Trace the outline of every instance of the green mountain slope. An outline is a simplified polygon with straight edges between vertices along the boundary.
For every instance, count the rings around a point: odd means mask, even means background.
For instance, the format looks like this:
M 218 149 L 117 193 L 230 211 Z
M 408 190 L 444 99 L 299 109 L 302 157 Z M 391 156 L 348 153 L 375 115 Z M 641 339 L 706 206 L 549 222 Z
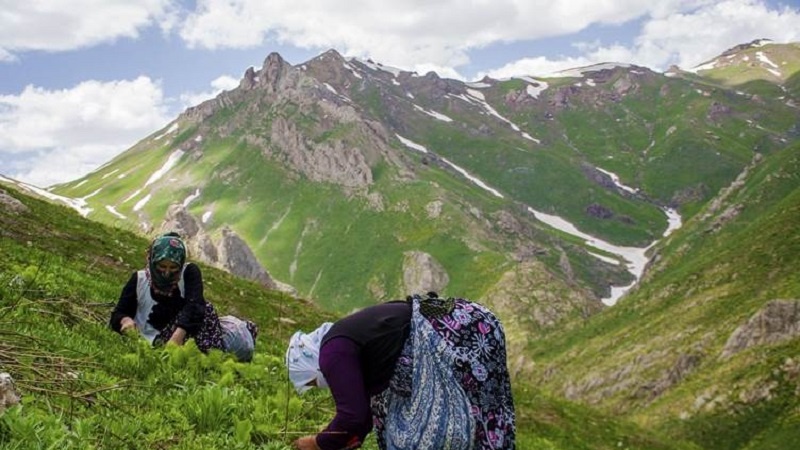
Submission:
M 798 387 L 796 356 L 800 346 L 795 332 L 797 318 L 790 313 L 781 313 L 770 320 L 762 313 L 781 301 L 791 308 L 800 298 L 800 239 L 796 230 L 800 219 L 800 147 L 796 144 L 765 158 L 756 158 L 744 173 L 661 247 L 641 286 L 621 303 L 592 318 L 585 327 L 547 337 L 531 345 L 532 359 L 537 362 L 536 378 L 547 390 L 630 416 L 641 424 L 696 441 L 702 448 L 790 448 L 799 436 L 796 425 L 800 408 L 796 394 Z M 761 313 L 758 320 L 745 327 L 749 319 Z
M 622 266 L 589 254 L 622 260 L 544 226 L 532 216 L 529 208 L 565 218 L 582 231 L 619 245 L 645 247 L 659 239 L 667 227 L 666 207 L 674 208 L 688 220 L 743 170 L 755 153 L 767 155 L 797 139 L 798 110 L 781 97 L 743 95 L 715 80 L 698 76 L 665 76 L 643 68 L 606 65 L 585 68 L 542 81 L 526 77 L 470 83 L 389 70 L 370 61 L 346 60 L 332 50 L 300 66 L 291 66 L 273 53 L 259 70 L 247 69 L 238 87 L 185 112 L 179 118 L 85 178 L 56 187 L 54 193 L 84 200 L 91 209 L 87 217 L 133 230 L 159 229 L 172 205 L 183 203 L 213 240 L 226 228 L 237 232 L 271 275 L 330 309 L 340 311 L 408 293 L 408 276 L 433 269 L 412 266 L 407 255 L 425 253 L 447 276 L 442 289 L 480 300 L 499 289 L 521 295 L 533 281 L 549 280 L 548 292 L 568 290 L 578 294 L 555 320 L 600 308 L 599 299 L 609 296 L 611 286 L 629 285 L 634 277 Z M 518 271 L 519 263 L 536 268 L 535 273 Z M 794 61 L 783 69 L 788 77 Z
M 334 411 L 329 393 L 315 393 L 299 398 L 292 391 L 282 364 L 286 341 L 296 329 L 310 329 L 321 321 L 335 318 L 310 304 L 231 276 L 211 267 L 203 267 L 207 296 L 220 311 L 254 319 L 260 326 L 256 356 L 251 364 L 237 363 L 218 351 L 203 356 L 191 342 L 182 348 L 152 349 L 140 340 L 115 334 L 107 326 L 108 317 L 127 275 L 143 262 L 146 238 L 81 218 L 73 211 L 25 195 L 8 186 L 2 189 L 0 224 L 0 371 L 12 374 L 23 403 L 0 412 L 0 449 L 60 448 L 65 449 L 111 448 L 142 449 L 288 449 L 292 438 L 319 430 Z M 518 449 L 610 449 L 622 446 L 633 449 L 695 449 L 692 445 L 666 439 L 623 420 L 543 395 L 523 378 L 514 379 L 518 418 Z M 376 449 L 374 439 L 369 439 L 364 448 Z
M 55 192 L 87 202 L 89 218 L 134 231 L 159 229 L 174 205 L 184 205 L 205 233 L 217 239 L 228 227 L 240 235 L 271 274 L 325 309 L 342 313 L 371 302 L 406 295 L 414 277 L 437 281 L 446 293 L 483 301 L 497 311 L 508 331 L 512 369 L 523 409 L 528 448 L 608 448 L 629 443 L 619 437 L 649 429 L 631 448 L 658 448 L 662 441 L 648 434 L 665 435 L 679 448 L 739 449 L 792 448 L 798 420 L 798 254 L 800 129 L 796 95 L 799 58 L 795 45 L 747 44 L 722 54 L 711 68 L 661 74 L 637 67 L 608 64 L 577 69 L 546 80 L 527 77 L 469 83 L 389 70 L 370 62 L 347 60 L 331 51 L 295 68 L 273 53 L 260 70 L 248 69 L 239 87 L 192 109 L 84 179 L 56 187 Z M 633 281 L 620 256 L 537 220 L 532 210 L 565 218 L 580 231 L 621 246 L 652 246 L 647 270 L 631 292 L 612 308 L 602 308 L 598 299 Z M 676 209 L 684 225 L 667 237 L 665 208 Z M 607 435 L 605 413 L 633 421 L 634 425 L 613 422 Z

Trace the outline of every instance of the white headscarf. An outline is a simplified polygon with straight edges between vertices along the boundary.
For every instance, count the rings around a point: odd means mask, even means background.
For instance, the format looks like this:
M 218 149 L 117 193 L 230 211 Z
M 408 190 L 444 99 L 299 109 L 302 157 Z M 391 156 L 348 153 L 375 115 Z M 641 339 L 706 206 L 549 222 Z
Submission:
M 316 386 L 324 388 L 329 386 L 326 381 L 319 368 L 319 354 L 322 340 L 325 335 L 333 324 L 330 321 L 322 324 L 319 328 L 308 334 L 298 331 L 291 337 L 285 358 L 290 380 L 293 384 L 298 394 L 302 394 L 311 388 L 308 383 L 316 379 Z

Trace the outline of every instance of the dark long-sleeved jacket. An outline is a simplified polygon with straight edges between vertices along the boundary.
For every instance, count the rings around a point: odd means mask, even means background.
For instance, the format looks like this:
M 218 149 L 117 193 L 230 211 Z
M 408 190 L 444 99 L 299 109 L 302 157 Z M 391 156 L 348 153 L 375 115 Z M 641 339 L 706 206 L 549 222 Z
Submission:
M 366 308 L 336 322 L 323 339 L 320 351 L 320 368 L 329 386 L 336 405 L 336 415 L 323 432 L 317 435 L 316 441 L 321 450 L 336 450 L 356 447 L 372 429 L 372 415 L 370 405 L 370 397 L 379 393 L 388 387 L 401 351 L 409 334 L 412 307 L 406 302 L 389 302 Z
M 203 321 L 206 302 L 204 298 L 202 274 L 199 267 L 192 263 L 187 263 L 182 275 L 184 286 L 184 296 L 176 289 L 168 296 L 155 293 L 152 289 L 150 293 L 155 303 L 147 321 L 158 330 L 164 329 L 172 320 L 177 318 L 176 325 L 186 330 L 187 334 L 194 335 L 200 328 Z M 126 316 L 133 319 L 136 315 L 138 302 L 137 288 L 138 278 L 138 273 L 134 272 L 123 288 L 116 306 L 111 314 L 110 325 L 113 330 L 119 332 L 121 327 L 121 319 Z

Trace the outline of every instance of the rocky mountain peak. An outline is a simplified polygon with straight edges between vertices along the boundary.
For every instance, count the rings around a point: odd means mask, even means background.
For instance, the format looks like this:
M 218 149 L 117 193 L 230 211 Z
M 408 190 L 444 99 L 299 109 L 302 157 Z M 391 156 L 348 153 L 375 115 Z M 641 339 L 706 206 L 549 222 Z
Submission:
M 345 58 L 337 51 L 334 49 L 330 49 L 325 52 L 317 56 L 316 58 L 312 59 L 312 61 L 318 60 L 322 61 L 323 60 L 327 61 L 340 62 L 344 62 Z
M 262 71 L 278 70 L 284 66 L 288 64 L 282 57 L 279 53 L 275 52 L 271 52 L 265 59 L 262 67 Z
M 765 38 L 760 38 L 752 41 L 748 43 L 740 44 L 729 49 L 721 53 L 719 57 L 726 57 L 734 55 L 744 50 L 752 48 L 760 47 L 764 45 L 772 43 L 772 40 Z
M 240 80 L 239 89 L 248 90 L 260 88 L 266 90 L 271 93 L 277 92 L 285 82 L 288 73 L 292 71 L 293 66 L 284 60 L 280 54 L 272 51 L 265 59 L 260 70 L 256 71 L 253 67 L 249 67 L 245 72 L 242 79 Z
M 276 52 L 273 52 L 268 55 L 263 64 L 261 69 L 258 74 L 258 85 L 267 88 L 269 92 L 274 92 L 278 90 L 282 80 L 286 74 L 293 67 L 288 63 Z

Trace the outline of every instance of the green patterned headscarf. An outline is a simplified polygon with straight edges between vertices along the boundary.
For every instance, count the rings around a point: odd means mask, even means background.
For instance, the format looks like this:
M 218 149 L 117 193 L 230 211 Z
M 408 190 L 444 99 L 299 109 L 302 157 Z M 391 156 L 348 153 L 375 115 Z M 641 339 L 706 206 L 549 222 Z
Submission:
M 150 273 L 151 281 L 156 288 L 163 291 L 169 291 L 179 282 L 182 270 L 172 274 L 166 275 L 157 269 L 156 264 L 161 261 L 166 260 L 172 261 L 182 268 L 186 260 L 186 247 L 182 240 L 174 233 L 169 233 L 158 237 L 152 243 L 149 251 L 148 262 L 148 268 Z

